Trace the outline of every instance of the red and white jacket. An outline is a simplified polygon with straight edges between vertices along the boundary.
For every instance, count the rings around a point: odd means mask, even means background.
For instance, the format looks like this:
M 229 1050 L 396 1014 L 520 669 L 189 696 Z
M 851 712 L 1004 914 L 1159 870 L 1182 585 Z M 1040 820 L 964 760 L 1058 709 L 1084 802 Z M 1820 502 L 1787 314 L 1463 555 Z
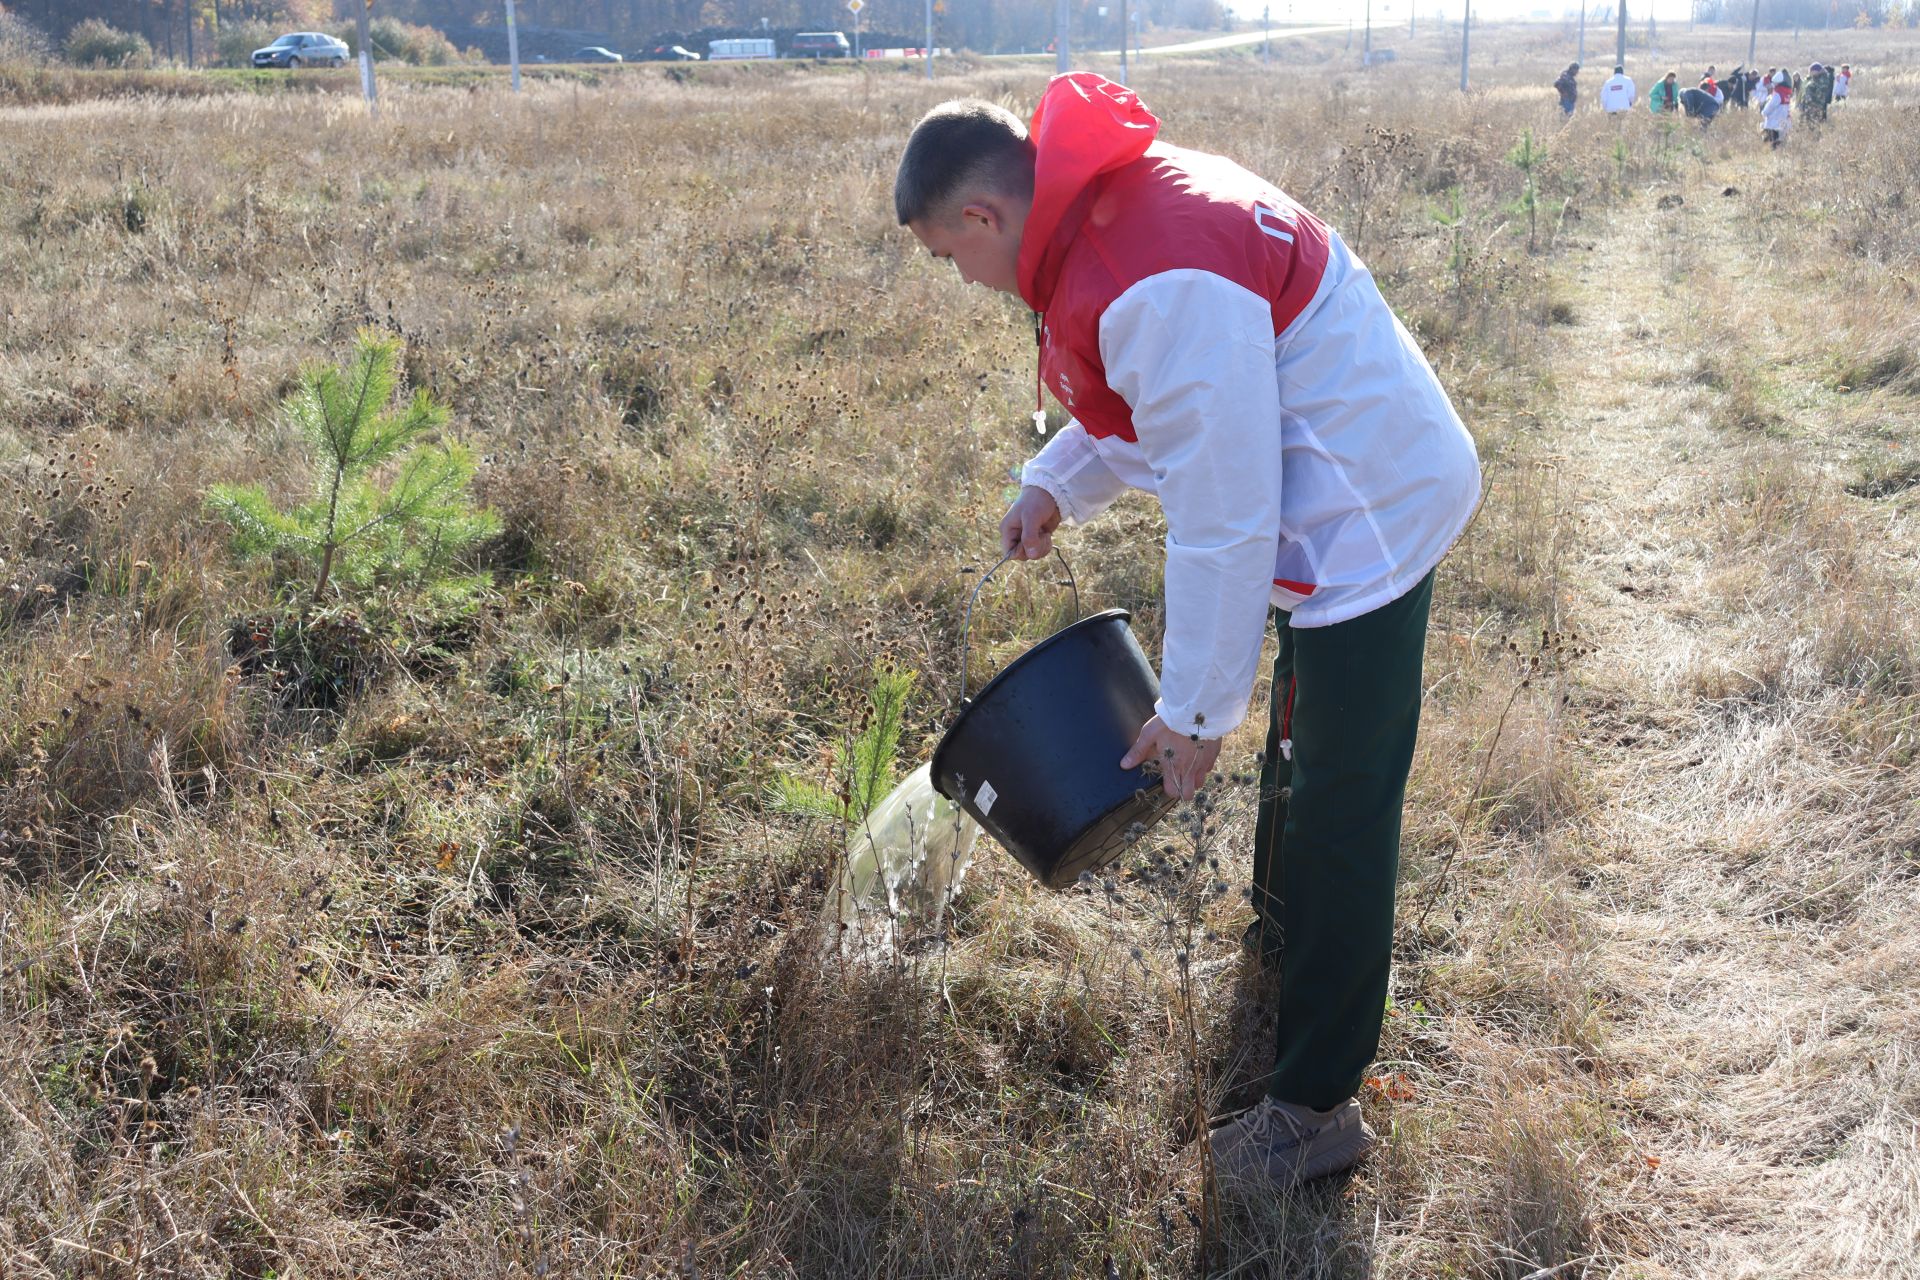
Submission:
M 1023 482 L 1047 490 L 1070 522 L 1085 523 L 1131 486 L 1157 495 L 1167 520 L 1166 619 L 1158 713 L 1177 732 L 1222 737 L 1245 719 L 1270 604 L 1290 611 L 1293 627 L 1325 627 L 1380 608 L 1416 586 L 1462 533 L 1480 498 L 1476 447 L 1425 359 L 1359 262 L 1331 229 L 1278 190 L 1225 158 L 1155 143 L 1158 123 L 1131 91 L 1090 72 L 1055 78 L 1035 111 L 1036 186 L 1020 249 L 1019 284 L 1027 303 L 1041 315 L 1041 374 L 1074 419 L 1024 467 Z

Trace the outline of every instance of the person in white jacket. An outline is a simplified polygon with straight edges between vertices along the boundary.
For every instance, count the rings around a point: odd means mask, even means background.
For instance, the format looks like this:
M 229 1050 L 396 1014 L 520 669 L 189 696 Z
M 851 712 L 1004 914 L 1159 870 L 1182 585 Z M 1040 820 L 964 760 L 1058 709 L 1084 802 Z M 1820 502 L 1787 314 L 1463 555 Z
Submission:
M 1279 1030 L 1266 1099 L 1210 1135 L 1216 1171 L 1229 1178 L 1283 1184 L 1349 1167 L 1370 1142 L 1354 1097 L 1376 1047 L 1387 991 L 1401 808 L 1417 730 L 1426 624 L 1435 568 L 1467 525 L 1481 496 L 1476 447 L 1423 355 L 1341 237 L 1285 194 L 1227 159 L 1157 142 L 1158 122 L 1131 91 L 1088 72 L 1053 79 L 1028 125 L 988 102 L 954 102 L 935 109 L 912 132 L 895 181 L 895 213 L 934 256 L 954 260 L 964 279 L 1021 296 L 1037 315 L 1041 378 L 1073 418 L 1024 468 L 1022 492 L 1000 525 L 1002 550 L 1025 560 L 1048 555 L 1058 525 L 1090 521 L 1131 487 L 1155 495 L 1167 519 L 1160 702 L 1119 767 L 1158 763 L 1168 793 L 1190 799 L 1204 784 L 1227 735 L 1245 720 L 1270 611 L 1280 627 L 1254 853 L 1252 942 L 1262 963 L 1280 963 Z
M 1761 114 L 1763 129 L 1763 138 L 1775 149 L 1782 145 L 1792 124 L 1792 110 L 1789 98 L 1777 91 L 1777 87 L 1769 90 L 1764 99 Z
M 1633 79 L 1625 74 L 1623 65 L 1616 65 L 1612 75 L 1602 85 L 1600 91 L 1600 102 L 1603 109 L 1609 116 L 1617 116 L 1630 111 L 1637 101 L 1637 87 Z

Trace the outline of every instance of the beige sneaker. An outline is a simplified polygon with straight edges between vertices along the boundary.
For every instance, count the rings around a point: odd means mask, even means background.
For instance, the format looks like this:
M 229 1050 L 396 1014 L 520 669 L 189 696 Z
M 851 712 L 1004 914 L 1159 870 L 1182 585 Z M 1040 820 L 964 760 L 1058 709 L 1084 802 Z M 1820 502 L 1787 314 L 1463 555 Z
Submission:
M 1326 1112 L 1280 1102 L 1270 1096 L 1209 1132 L 1215 1180 L 1224 1186 L 1239 1185 L 1247 1189 L 1282 1188 L 1349 1169 L 1367 1154 L 1375 1137 L 1363 1123 L 1358 1100 L 1350 1099 Z

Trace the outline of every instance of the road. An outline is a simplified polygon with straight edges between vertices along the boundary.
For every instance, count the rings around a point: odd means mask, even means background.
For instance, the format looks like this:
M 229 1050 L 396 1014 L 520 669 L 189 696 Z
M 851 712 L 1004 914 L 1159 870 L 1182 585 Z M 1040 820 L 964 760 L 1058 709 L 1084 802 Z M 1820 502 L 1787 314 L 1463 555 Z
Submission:
M 1268 38 L 1265 32 L 1257 30 L 1172 44 L 1129 49 L 1129 57 L 1201 53 L 1258 44 Z M 1346 24 L 1274 28 L 1270 36 L 1276 41 L 1296 37 L 1348 31 Z M 1053 53 L 1040 52 L 1036 53 L 998 54 L 986 56 L 997 59 L 1052 59 Z M 1121 56 L 1119 49 L 1096 50 L 1090 53 L 1076 48 L 1072 51 L 1075 56 L 1117 58 Z

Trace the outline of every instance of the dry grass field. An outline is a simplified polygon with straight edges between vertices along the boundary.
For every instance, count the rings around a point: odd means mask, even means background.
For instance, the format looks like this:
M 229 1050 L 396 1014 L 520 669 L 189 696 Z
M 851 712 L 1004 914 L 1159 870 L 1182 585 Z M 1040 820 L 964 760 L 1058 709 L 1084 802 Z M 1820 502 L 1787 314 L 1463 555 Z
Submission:
M 1235 155 L 1341 227 L 1427 350 L 1480 442 L 1489 484 L 1482 515 L 1439 575 L 1424 730 L 1409 797 L 1397 959 L 1382 1058 L 1362 1100 L 1383 1144 L 1354 1174 L 1263 1205 L 1210 1196 L 1191 1139 L 1197 1112 L 1244 1102 L 1267 1040 L 1261 989 L 1240 958 L 1256 729 L 1231 742 L 1209 810 L 1176 818 L 1102 883 L 1056 895 L 984 849 L 937 938 L 880 961 L 823 947 L 819 922 L 847 832 L 772 801 L 783 775 L 833 789 L 878 661 L 916 671 L 902 753 L 924 759 L 959 695 L 959 616 L 1033 433 L 1027 317 L 925 257 L 888 215 L 892 165 L 917 114 L 958 93 L 1030 107 L 1045 73 L 1026 62 L 956 65 L 933 86 L 904 73 L 637 67 L 592 83 L 388 85 L 378 121 L 343 93 L 94 94 L 81 80 L 0 116 L 0 1013 L 0 1276 L 519 1276 L 1902 1277 L 1920 1271 L 1920 38 L 1901 33 L 1768 36 L 1760 60 L 1860 65 L 1856 99 L 1769 153 L 1755 121 L 1560 120 L 1546 85 L 1572 52 L 1557 32 L 1477 36 L 1476 92 L 1453 88 L 1454 35 L 1399 40 L 1399 62 L 1363 73 L 1332 39 L 1146 67 L 1135 82 L 1174 140 Z M 464 558 L 490 585 L 470 596 L 396 573 L 304 605 L 312 557 L 243 558 L 205 502 L 210 485 L 253 482 L 291 505 L 316 474 L 278 406 L 309 363 L 340 364 L 365 325 L 400 336 L 407 381 L 445 402 L 500 529 Z M 1133 500 L 1064 540 L 1089 607 L 1125 606 L 1149 645 L 1158 638 L 1158 511 Z M 977 680 L 1068 616 L 1052 574 L 1026 567 L 984 599 L 972 661 Z M 1683 70 L 1739 62 L 1746 36 L 1700 30 L 1659 55 Z M 1526 130 L 1544 155 L 1528 175 L 1511 157 Z

